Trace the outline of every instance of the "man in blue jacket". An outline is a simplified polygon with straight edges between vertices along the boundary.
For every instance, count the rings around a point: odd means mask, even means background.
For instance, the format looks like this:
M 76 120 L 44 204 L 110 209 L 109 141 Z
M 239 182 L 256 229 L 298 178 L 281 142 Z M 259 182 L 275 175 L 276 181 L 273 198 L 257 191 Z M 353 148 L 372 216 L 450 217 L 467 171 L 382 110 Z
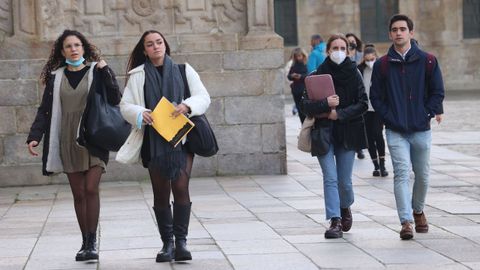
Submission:
M 413 21 L 405 15 L 396 14 L 390 19 L 389 30 L 389 36 L 393 43 L 387 54 L 374 63 L 370 93 L 371 102 L 376 112 L 383 118 L 386 128 L 386 136 L 394 170 L 394 191 L 398 215 L 402 226 L 400 237 L 405 240 L 413 238 L 413 230 L 412 223 L 415 222 L 415 232 L 420 233 L 428 233 L 428 223 L 423 212 L 429 179 L 429 163 L 431 143 L 431 134 L 430 123 L 432 118 L 443 113 L 444 86 L 441 72 L 436 58 L 419 49 L 415 42 L 411 42 L 413 35 Z M 410 192 L 409 184 L 410 166 L 411 164 L 415 177 L 413 192 Z
M 308 74 L 309 74 L 316 70 L 320 64 L 322 64 L 326 57 L 326 44 L 323 40 L 320 35 L 316 34 L 311 36 L 311 42 L 312 50 L 308 58 L 307 63 L 307 70 Z

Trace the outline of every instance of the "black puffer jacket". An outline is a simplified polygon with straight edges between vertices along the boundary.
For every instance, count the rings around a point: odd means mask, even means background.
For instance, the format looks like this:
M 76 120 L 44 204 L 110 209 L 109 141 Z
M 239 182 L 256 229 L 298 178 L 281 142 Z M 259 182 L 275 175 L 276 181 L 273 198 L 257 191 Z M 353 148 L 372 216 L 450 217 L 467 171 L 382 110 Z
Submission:
M 44 139 L 42 161 L 43 164 L 42 169 L 43 175 L 49 175 L 53 173 L 46 170 L 47 159 L 49 152 L 50 130 L 53 101 L 53 97 L 55 76 L 53 76 L 46 84 L 41 103 L 37 111 L 36 117 L 31 127 L 27 140 L 27 144 L 33 141 L 40 142 L 44 136 Z M 107 100 L 111 105 L 118 105 L 121 99 L 121 94 L 114 72 L 107 65 L 101 69 L 94 68 L 93 73 L 93 78 L 91 88 L 88 95 L 86 108 L 83 114 L 82 120 L 85 120 L 85 116 L 90 105 L 90 101 L 93 97 L 94 91 L 102 91 L 102 84 L 106 88 L 107 96 Z M 109 152 L 105 150 L 95 147 L 86 143 L 86 147 L 90 154 L 98 157 L 107 164 L 109 157 Z M 85 121 L 81 121 L 80 133 L 85 131 Z M 79 134 L 79 137 L 84 138 L 84 134 Z M 88 73 L 84 76 L 88 76 Z
M 335 63 L 328 57 L 317 70 L 316 74 L 329 74 L 332 76 L 336 93 L 339 97 L 339 104 L 336 108 L 338 119 L 334 121 L 323 118 L 317 118 L 315 122 L 315 128 L 327 129 L 329 132 L 322 132 L 324 145 L 327 145 L 333 142 L 343 145 L 346 149 L 353 150 L 357 150 L 367 148 L 367 143 L 363 115 L 368 110 L 368 98 L 365 92 L 362 77 L 357 68 L 355 63 L 347 57 L 339 66 Z M 314 101 L 307 98 L 303 103 L 305 113 L 309 116 L 318 115 L 325 112 L 330 112 L 331 110 L 326 99 L 318 101 Z M 315 148 L 314 144 L 311 148 Z

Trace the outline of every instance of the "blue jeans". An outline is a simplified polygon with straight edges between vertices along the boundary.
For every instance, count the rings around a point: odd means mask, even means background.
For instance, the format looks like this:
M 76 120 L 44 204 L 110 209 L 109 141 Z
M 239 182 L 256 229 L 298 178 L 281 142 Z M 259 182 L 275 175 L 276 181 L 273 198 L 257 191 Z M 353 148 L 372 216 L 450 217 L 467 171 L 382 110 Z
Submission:
M 431 144 L 431 130 L 420 132 L 408 133 L 400 133 L 387 129 L 386 136 L 394 171 L 394 191 L 398 215 L 401 223 L 408 222 L 413 222 L 413 215 L 412 210 L 420 214 L 423 210 L 428 187 L 429 177 L 429 164 Z M 413 187 L 413 195 L 410 191 L 409 183 L 410 177 L 410 168 L 412 168 L 415 176 Z
M 326 218 L 329 219 L 336 217 L 341 217 L 340 208 L 348 208 L 354 203 L 354 196 L 352 184 L 352 173 L 355 156 L 355 151 L 345 149 L 341 144 L 331 144 L 328 153 L 322 156 L 317 157 L 321 166 L 323 175 L 324 197 L 325 202 Z

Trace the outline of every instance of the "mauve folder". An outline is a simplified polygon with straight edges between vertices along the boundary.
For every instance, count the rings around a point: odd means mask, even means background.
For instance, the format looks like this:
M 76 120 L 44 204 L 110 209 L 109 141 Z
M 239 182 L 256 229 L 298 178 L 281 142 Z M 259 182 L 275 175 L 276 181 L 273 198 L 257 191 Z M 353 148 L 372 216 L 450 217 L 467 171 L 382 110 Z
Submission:
M 307 91 L 308 96 L 310 100 L 322 100 L 332 95 L 335 95 L 335 90 L 332 78 L 330 74 L 321 74 L 319 75 L 313 75 L 305 77 L 305 83 Z M 321 113 L 320 115 L 316 115 L 316 118 L 328 118 L 329 113 Z

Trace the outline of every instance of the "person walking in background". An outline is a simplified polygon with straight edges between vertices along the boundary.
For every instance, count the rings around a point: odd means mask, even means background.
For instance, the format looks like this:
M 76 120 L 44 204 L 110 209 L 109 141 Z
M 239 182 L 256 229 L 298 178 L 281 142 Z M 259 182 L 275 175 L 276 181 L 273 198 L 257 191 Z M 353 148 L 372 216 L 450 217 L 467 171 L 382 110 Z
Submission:
M 368 142 L 368 151 L 374 165 L 373 176 L 377 177 L 380 176 L 384 177 L 389 175 L 385 167 L 385 144 L 383 136 L 383 124 L 380 118 L 373 108 L 369 100 L 368 106 L 368 110 L 365 115 L 365 119 Z M 363 60 L 358 67 L 359 71 L 362 73 L 365 90 L 368 96 L 370 95 L 371 78 L 373 69 L 373 65 L 378 56 L 374 45 L 366 45 L 363 54 Z
M 301 106 L 301 101 L 305 88 L 305 84 L 304 80 L 307 74 L 307 68 L 306 66 L 307 56 L 304 50 L 300 48 L 295 48 L 292 52 L 291 58 L 293 62 L 288 74 L 288 79 L 293 82 L 290 84 L 291 90 L 292 95 L 296 106 L 301 123 L 303 123 L 305 117 L 304 113 L 300 110 Z
M 363 59 L 363 45 L 362 41 L 354 34 L 352 33 L 348 33 L 347 32 L 346 37 L 348 41 L 349 49 L 349 56 L 351 60 L 357 63 L 357 65 L 360 64 Z
M 324 61 L 326 57 L 325 45 L 326 45 L 322 38 L 319 34 L 316 34 L 311 36 L 311 42 L 312 50 L 308 58 L 307 65 L 307 70 L 308 74 L 309 74 L 316 70 Z
M 362 51 L 363 45 L 362 41 L 354 34 L 352 33 L 347 33 L 346 36 L 348 43 L 349 49 L 349 53 L 348 57 L 354 62 L 358 65 L 359 64 L 360 64 L 363 59 L 363 53 Z M 363 159 L 366 157 L 365 156 L 362 149 L 361 149 L 357 151 L 357 158 L 359 159 Z
M 191 209 L 191 202 L 189 192 L 189 183 L 194 156 L 187 148 L 188 141 L 180 143 L 175 147 L 167 141 L 151 126 L 153 122 L 151 113 L 163 96 L 171 102 L 177 104 L 173 117 L 184 114 L 190 117 L 205 114 L 210 104 L 210 97 L 197 72 L 189 64 L 177 65 L 170 57 L 170 48 L 168 42 L 160 32 L 153 30 L 145 31 L 130 55 L 127 68 L 127 81 L 120 107 L 123 116 L 134 127 L 126 141 L 117 154 L 116 160 L 123 163 L 135 163 L 141 160 L 144 167 L 148 169 L 152 186 L 154 198 L 153 208 L 163 244 L 161 251 L 156 256 L 156 262 L 182 261 L 191 260 L 192 256 L 186 245 Z M 173 218 L 170 203 L 170 193 L 173 193 Z M 185 92 L 190 92 L 191 96 L 185 99 Z
M 386 136 L 394 171 L 394 191 L 398 215 L 402 226 L 400 233 L 400 238 L 406 240 L 414 238 L 412 224 L 414 221 L 416 233 L 427 233 L 429 228 L 424 211 L 425 201 L 428 188 L 430 163 L 431 133 L 430 123 L 432 118 L 441 113 L 442 104 L 444 97 L 444 88 L 441 70 L 435 57 L 419 49 L 417 45 L 411 41 L 414 34 L 414 27 L 413 22 L 407 15 L 397 14 L 390 19 L 389 28 L 389 37 L 393 43 L 387 54 L 375 62 L 372 77 L 372 85 L 370 91 L 371 102 L 375 110 L 382 118 L 386 127 Z M 410 191 L 409 185 L 411 164 L 415 177 L 414 176 L 413 192 Z M 431 74 L 426 76 L 428 69 L 431 69 Z
M 96 234 L 100 210 L 99 187 L 100 178 L 106 167 L 109 157 L 109 151 L 94 146 L 91 142 L 84 147 L 77 144 L 77 140 L 80 136 L 85 137 L 85 121 L 82 121 L 89 106 L 89 101 L 93 96 L 88 94 L 95 91 L 92 81 L 104 83 L 107 94 L 107 101 L 114 106 L 120 102 L 121 94 L 114 73 L 100 57 L 96 47 L 92 44 L 79 32 L 72 30 L 66 30 L 55 40 L 50 56 L 41 73 L 41 80 L 45 87 L 41 103 L 27 139 L 28 149 L 31 155 L 39 155 L 34 149 L 44 136 L 43 157 L 43 175 L 64 172 L 67 176 L 74 199 L 74 206 L 78 223 L 82 234 L 82 245 L 75 257 L 76 261 L 94 260 L 99 258 L 96 248 Z
M 350 208 L 354 201 L 354 196 L 352 184 L 352 173 L 356 150 L 366 148 L 367 144 L 364 123 L 362 115 L 368 110 L 368 100 L 364 87 L 362 78 L 355 63 L 348 58 L 348 43 L 344 35 L 332 35 L 328 40 L 326 47 L 328 55 L 326 59 L 318 68 L 315 74 L 330 74 L 333 79 L 336 94 L 319 101 L 307 99 L 303 101 L 305 115 L 314 117 L 323 113 L 328 113 L 328 118 L 316 118 L 314 127 L 312 131 L 312 155 L 317 157 L 322 168 L 326 217 L 330 221 L 330 226 L 325 233 L 325 238 L 341 238 L 344 232 L 351 230 L 353 220 Z

